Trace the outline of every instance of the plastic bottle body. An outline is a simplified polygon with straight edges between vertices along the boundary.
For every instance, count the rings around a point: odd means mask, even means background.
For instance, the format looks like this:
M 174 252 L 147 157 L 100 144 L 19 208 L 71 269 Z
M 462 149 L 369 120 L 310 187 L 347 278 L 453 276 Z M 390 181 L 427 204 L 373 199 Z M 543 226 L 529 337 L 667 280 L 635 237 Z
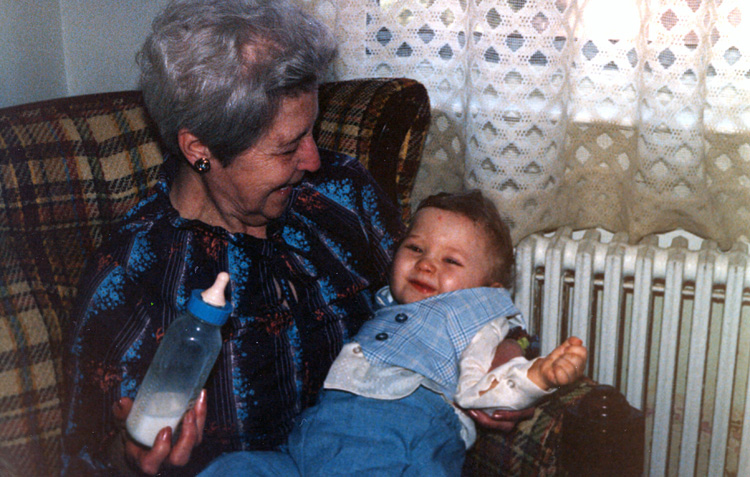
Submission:
M 160 345 L 139 389 L 132 409 L 126 422 L 127 431 L 136 441 L 146 446 L 152 446 L 156 436 L 162 428 L 170 426 L 176 435 L 177 427 L 185 412 L 191 407 L 204 385 L 219 353 L 222 345 L 220 326 L 214 325 L 200 319 L 187 312 L 169 327 L 163 341 Z

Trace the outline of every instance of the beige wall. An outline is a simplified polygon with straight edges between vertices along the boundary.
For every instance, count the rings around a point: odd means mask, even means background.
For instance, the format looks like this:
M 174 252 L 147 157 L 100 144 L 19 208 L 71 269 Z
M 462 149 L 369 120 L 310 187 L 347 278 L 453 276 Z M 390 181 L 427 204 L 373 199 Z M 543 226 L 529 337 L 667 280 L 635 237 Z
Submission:
M 66 87 L 61 28 L 59 0 L 0 0 L 0 107 L 66 95 Z
M 62 32 L 66 62 L 66 76 L 68 95 L 75 95 L 132 89 L 137 89 L 138 70 L 135 61 L 135 55 L 150 28 L 152 19 L 166 4 L 168 0 L 59 0 L 61 6 Z
M 137 88 L 137 72 L 134 57 L 156 13 L 167 4 L 167 0 L 0 0 L 0 107 L 64 96 L 130 89 Z

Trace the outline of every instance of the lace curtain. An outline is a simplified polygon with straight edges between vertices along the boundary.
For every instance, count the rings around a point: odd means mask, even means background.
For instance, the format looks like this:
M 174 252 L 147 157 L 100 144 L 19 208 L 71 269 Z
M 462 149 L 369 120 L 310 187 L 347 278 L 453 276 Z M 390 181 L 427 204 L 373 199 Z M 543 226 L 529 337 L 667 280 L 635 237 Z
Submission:
M 613 232 L 626 231 L 634 242 L 647 234 L 682 228 L 703 237 L 716 240 L 725 247 L 750 235 L 750 1 L 734 0 L 297 0 L 333 27 L 341 48 L 335 68 L 335 79 L 383 76 L 408 76 L 423 82 L 431 94 L 433 121 L 415 191 L 416 201 L 437 190 L 483 189 L 510 220 L 515 242 L 531 233 L 567 226 L 575 228 L 601 227 Z

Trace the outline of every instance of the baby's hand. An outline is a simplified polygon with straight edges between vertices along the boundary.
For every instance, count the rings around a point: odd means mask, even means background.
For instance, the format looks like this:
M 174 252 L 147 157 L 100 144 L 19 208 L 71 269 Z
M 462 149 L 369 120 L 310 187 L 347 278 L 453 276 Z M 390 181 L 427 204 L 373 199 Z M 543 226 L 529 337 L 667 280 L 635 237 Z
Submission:
M 527 374 L 530 380 L 542 389 L 547 390 L 551 388 L 563 386 L 574 382 L 583 375 L 583 371 L 586 362 L 587 351 L 578 337 L 570 337 L 547 356 L 537 359 L 529 369 Z

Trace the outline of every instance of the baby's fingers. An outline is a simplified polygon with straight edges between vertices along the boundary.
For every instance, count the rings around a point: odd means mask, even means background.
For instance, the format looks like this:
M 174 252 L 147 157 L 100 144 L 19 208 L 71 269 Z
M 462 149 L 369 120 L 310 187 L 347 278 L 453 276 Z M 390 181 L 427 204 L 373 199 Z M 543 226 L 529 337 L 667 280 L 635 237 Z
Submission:
M 583 345 L 583 343 L 581 339 L 575 336 L 571 336 L 563 343 L 570 346 L 575 346 L 579 347 Z
M 565 355 L 557 359 L 552 363 L 550 380 L 558 387 L 569 384 L 575 381 L 583 375 L 583 371 L 585 364 L 585 359 L 581 359 L 581 357 L 577 355 L 570 355 L 566 353 Z
M 570 362 L 574 364 L 574 366 L 582 370 L 585 366 L 587 358 L 587 349 L 582 346 L 570 346 L 566 351 L 563 358 Z
M 547 357 L 553 361 L 558 359 L 567 354 L 572 352 L 578 354 L 579 354 L 582 349 L 584 356 L 586 351 L 582 341 L 582 340 L 575 336 L 571 336 L 553 350 Z

